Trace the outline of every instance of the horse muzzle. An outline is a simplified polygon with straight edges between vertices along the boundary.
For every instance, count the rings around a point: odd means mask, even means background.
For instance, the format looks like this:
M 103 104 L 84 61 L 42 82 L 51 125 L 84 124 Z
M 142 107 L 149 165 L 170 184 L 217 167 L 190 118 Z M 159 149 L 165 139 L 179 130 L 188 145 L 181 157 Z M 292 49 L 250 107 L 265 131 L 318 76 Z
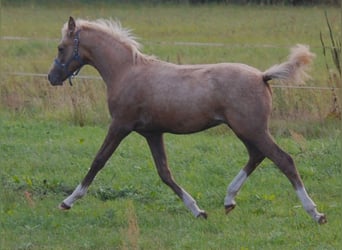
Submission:
M 51 85 L 55 86 L 59 86 L 63 85 L 63 80 L 59 79 L 59 77 L 53 74 L 49 73 L 48 75 L 48 79 Z

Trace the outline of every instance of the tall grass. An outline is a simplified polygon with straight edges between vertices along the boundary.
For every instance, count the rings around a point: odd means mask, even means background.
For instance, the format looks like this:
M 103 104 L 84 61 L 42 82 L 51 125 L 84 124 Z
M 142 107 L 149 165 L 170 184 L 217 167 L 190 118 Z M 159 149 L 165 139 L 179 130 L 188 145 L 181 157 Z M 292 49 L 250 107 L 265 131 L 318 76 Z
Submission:
M 325 16 L 326 22 L 329 32 L 329 36 L 330 46 L 327 46 L 324 38 L 322 32 L 320 32 L 320 38 L 327 71 L 329 76 L 328 82 L 332 89 L 332 104 L 330 110 L 329 117 L 336 118 L 341 120 L 341 107 L 340 98 L 337 94 L 339 88 L 341 93 L 342 85 L 342 67 L 341 52 L 342 54 L 341 39 L 338 33 L 337 39 L 332 28 L 330 22 L 328 18 L 327 12 L 325 12 Z M 333 64 L 333 68 L 329 65 Z
M 317 56 L 312 72 L 312 80 L 306 84 L 310 86 L 329 86 L 330 76 L 325 70 L 324 52 L 321 48 L 319 30 L 330 32 L 324 22 L 323 9 L 314 7 L 299 8 L 279 7 L 258 7 L 222 5 L 196 6 L 156 6 L 110 5 L 103 3 L 94 6 L 75 3 L 54 8 L 50 5 L 42 6 L 31 4 L 28 8 L 24 8 L 7 5 L 3 9 L 2 36 L 21 36 L 31 38 L 27 40 L 1 40 L 1 55 L 0 110 L 30 117 L 45 117 L 66 121 L 83 126 L 87 124 L 108 124 L 105 88 L 101 80 L 85 79 L 76 79 L 74 87 L 65 86 L 56 88 L 50 86 L 46 78 L 29 76 L 25 77 L 5 74 L 9 72 L 22 72 L 47 73 L 55 55 L 61 27 L 69 15 L 92 19 L 106 17 L 119 18 L 125 27 L 133 28 L 144 47 L 144 53 L 154 54 L 161 59 L 183 64 L 227 62 L 243 62 L 263 70 L 272 65 L 286 60 L 289 48 L 297 43 L 309 44 Z M 273 88 L 273 120 L 309 121 L 318 124 L 324 122 L 331 109 L 332 96 L 329 90 L 291 89 Z M 338 34 L 340 15 L 337 9 L 326 7 L 331 17 L 330 31 Z M 182 44 L 178 45 L 173 42 L 195 42 L 224 44 L 221 46 L 197 46 Z M 93 69 L 86 67 L 81 71 L 83 75 L 98 75 Z

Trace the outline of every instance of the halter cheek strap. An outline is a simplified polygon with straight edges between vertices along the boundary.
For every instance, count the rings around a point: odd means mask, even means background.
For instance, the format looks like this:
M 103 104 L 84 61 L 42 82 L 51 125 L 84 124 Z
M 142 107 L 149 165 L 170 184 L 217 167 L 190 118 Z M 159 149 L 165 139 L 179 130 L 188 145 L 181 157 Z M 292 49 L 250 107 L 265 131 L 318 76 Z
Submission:
M 56 58 L 54 61 L 55 65 L 56 65 L 62 69 L 67 75 L 68 81 L 69 79 L 69 83 L 72 87 L 72 78 L 73 78 L 78 74 L 81 69 L 85 64 L 85 63 L 80 56 L 79 51 L 79 36 L 80 30 L 78 30 L 75 34 L 74 42 L 73 55 L 66 63 L 61 63 L 61 61 Z M 80 65 L 78 69 L 74 71 L 69 71 L 69 65 L 74 61 L 75 61 L 79 63 Z

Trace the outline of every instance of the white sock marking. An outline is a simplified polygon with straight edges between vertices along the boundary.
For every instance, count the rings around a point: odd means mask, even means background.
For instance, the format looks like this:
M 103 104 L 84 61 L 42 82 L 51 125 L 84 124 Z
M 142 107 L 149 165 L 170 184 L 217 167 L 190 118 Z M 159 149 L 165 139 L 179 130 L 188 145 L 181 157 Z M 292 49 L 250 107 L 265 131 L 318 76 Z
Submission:
M 240 171 L 238 174 L 229 185 L 227 189 L 227 194 L 224 201 L 224 205 L 235 205 L 235 203 L 234 199 L 241 187 L 248 177 L 246 172 L 244 170 L 240 170 Z
M 297 189 L 296 192 L 298 196 L 301 201 L 304 208 L 312 217 L 314 220 L 318 221 L 325 215 L 320 213 L 319 213 L 316 208 L 316 205 L 309 196 L 306 191 L 304 187 Z
M 196 202 L 193 197 L 189 194 L 183 189 L 182 190 L 182 198 L 184 203 L 189 210 L 193 213 L 195 217 L 198 217 L 201 213 L 205 213 L 205 211 L 200 209 L 199 208 L 196 203 Z
M 69 196 L 62 202 L 65 204 L 70 207 L 72 207 L 73 203 L 77 200 L 84 196 L 86 194 L 87 190 L 87 188 L 81 186 L 83 185 L 79 184 L 70 196 Z
M 316 205 L 311 199 L 308 195 L 304 187 L 301 188 L 297 190 L 296 191 L 296 192 L 299 198 L 300 199 L 305 210 L 311 210 L 315 208 L 316 206 Z

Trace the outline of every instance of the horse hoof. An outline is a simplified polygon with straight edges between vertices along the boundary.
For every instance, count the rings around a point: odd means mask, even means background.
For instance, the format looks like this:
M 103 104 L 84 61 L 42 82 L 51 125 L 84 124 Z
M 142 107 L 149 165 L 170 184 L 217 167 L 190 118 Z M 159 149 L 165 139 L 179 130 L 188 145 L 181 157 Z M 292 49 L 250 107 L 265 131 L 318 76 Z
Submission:
M 199 212 L 201 213 L 197 215 L 197 218 L 202 218 L 207 219 L 208 215 L 207 213 L 203 211 L 204 212 Z
M 318 222 L 318 223 L 322 225 L 323 224 L 327 223 L 327 219 L 325 214 L 322 214 L 319 219 Z
M 63 201 L 59 206 L 58 208 L 61 210 L 68 210 L 72 207 L 70 206 L 66 205 Z
M 237 205 L 233 204 L 229 204 L 231 205 L 226 205 L 225 208 L 225 213 L 227 214 L 232 211 L 235 207 Z

